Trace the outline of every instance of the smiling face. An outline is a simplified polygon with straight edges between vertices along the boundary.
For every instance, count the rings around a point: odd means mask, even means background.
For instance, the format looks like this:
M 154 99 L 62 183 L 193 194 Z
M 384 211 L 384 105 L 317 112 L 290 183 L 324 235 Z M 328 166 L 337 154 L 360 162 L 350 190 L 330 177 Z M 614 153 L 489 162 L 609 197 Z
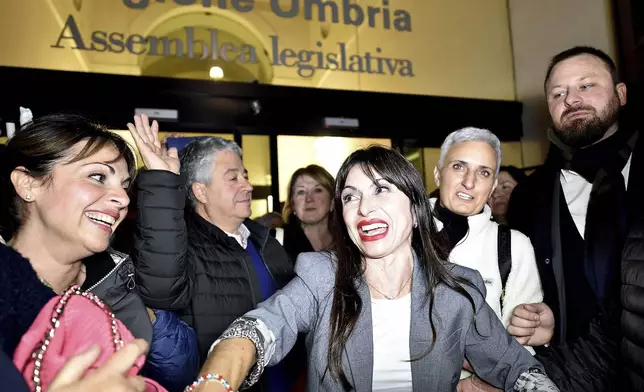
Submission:
M 23 225 L 32 229 L 31 233 L 41 236 L 43 243 L 55 243 L 59 246 L 62 244 L 73 253 L 87 256 L 104 251 L 109 245 L 111 235 L 126 216 L 129 202 L 126 190 L 131 182 L 126 162 L 123 158 L 117 159 L 118 153 L 113 147 L 107 146 L 92 155 L 72 163 L 61 162 L 54 167 L 48 180 L 34 179 L 16 169 L 12 175 L 12 179 L 17 192 L 27 203 L 27 217 Z M 85 146 L 86 142 L 80 142 L 75 145 L 70 154 L 70 158 L 75 157 Z
M 411 247 L 413 220 L 409 198 L 393 184 L 389 183 L 378 172 L 374 173 L 375 182 L 367 176 L 360 166 L 354 166 L 349 172 L 341 194 L 343 220 L 346 225 L 350 238 L 366 259 L 379 259 L 394 255 L 399 252 L 408 252 Z
M 304 224 L 311 225 L 316 224 L 327 218 L 330 211 L 331 203 L 331 195 L 328 190 L 323 187 L 320 183 L 310 176 L 306 175 L 301 175 L 294 183 L 292 188 L 292 201 L 293 209 L 298 219 Z
M 590 145 L 602 139 L 613 125 L 617 123 L 619 110 L 626 102 L 626 86 L 622 83 L 615 85 L 608 67 L 598 58 L 588 54 L 582 54 L 562 61 L 554 67 L 546 84 L 547 101 L 555 132 L 563 142 L 572 147 L 582 147 Z
M 203 217 L 224 231 L 231 233 L 235 232 L 244 220 L 251 216 L 252 185 L 248 182 L 248 174 L 239 155 L 234 152 L 225 150 L 215 153 L 210 184 L 193 183 L 193 191 L 198 201 L 197 212 Z
M 468 141 L 453 145 L 446 155 L 441 169 L 435 167 L 434 174 L 435 181 L 440 189 L 440 201 L 443 206 L 454 213 L 464 216 L 472 216 L 480 213 L 497 184 L 495 177 L 495 170 L 497 166 L 495 150 L 487 143 L 482 141 Z

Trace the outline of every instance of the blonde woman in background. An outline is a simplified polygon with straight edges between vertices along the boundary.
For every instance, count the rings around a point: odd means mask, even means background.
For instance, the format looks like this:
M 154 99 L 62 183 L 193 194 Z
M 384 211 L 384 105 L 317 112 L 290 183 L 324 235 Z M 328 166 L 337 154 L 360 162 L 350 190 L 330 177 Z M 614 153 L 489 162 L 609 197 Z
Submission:
M 330 249 L 332 243 L 331 233 L 329 229 L 329 222 L 330 214 L 333 209 L 332 197 L 334 186 L 334 180 L 330 173 L 322 167 L 317 165 L 309 165 L 294 172 L 289 183 L 287 197 L 283 211 L 283 217 L 286 223 L 283 227 L 283 240 L 278 230 L 278 238 L 290 257 L 294 262 L 300 253 Z

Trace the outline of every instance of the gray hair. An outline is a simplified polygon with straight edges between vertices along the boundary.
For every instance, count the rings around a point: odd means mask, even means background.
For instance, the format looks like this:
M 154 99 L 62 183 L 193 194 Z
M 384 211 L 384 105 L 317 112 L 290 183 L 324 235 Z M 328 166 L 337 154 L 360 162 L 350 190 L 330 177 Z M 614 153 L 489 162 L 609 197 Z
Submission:
M 216 155 L 221 152 L 228 151 L 232 152 L 242 157 L 242 151 L 238 144 L 233 141 L 228 140 L 218 137 L 200 137 L 188 144 L 181 152 L 180 156 L 181 168 L 181 172 L 185 174 L 185 186 L 190 200 L 193 206 L 197 206 L 197 200 L 192 190 L 192 184 L 196 182 L 201 183 L 210 184 L 214 167 L 214 162 Z
M 448 135 L 441 146 L 440 151 L 440 157 L 438 163 L 438 168 L 442 170 L 445 158 L 452 147 L 463 142 L 476 141 L 484 142 L 492 147 L 496 154 L 496 159 L 495 178 L 498 176 L 502 160 L 502 154 L 500 141 L 496 135 L 486 129 L 471 127 L 467 127 L 454 131 Z

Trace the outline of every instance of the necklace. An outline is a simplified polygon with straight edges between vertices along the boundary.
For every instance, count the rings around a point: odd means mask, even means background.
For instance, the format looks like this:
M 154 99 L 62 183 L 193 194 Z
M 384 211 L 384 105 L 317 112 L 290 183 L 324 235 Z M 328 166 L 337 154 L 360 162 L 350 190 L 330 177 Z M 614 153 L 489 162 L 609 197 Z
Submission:
M 79 272 L 77 276 L 71 284 L 74 285 L 79 285 L 80 287 L 79 279 L 81 275 L 85 273 L 85 266 L 81 265 Z M 37 276 L 41 283 L 54 291 L 56 291 L 51 284 L 44 279 L 40 274 L 36 273 Z
M 399 297 L 402 292 L 407 285 L 411 280 L 412 276 L 412 274 L 411 273 L 408 279 L 402 286 L 399 291 L 395 296 L 391 297 L 385 294 L 379 290 L 370 283 L 367 280 L 367 284 L 376 291 L 387 299 L 389 300 L 393 300 Z
M 42 283 L 47 287 L 53 290 L 53 287 L 43 278 L 39 275 L 37 273 L 37 276 L 41 282 Z

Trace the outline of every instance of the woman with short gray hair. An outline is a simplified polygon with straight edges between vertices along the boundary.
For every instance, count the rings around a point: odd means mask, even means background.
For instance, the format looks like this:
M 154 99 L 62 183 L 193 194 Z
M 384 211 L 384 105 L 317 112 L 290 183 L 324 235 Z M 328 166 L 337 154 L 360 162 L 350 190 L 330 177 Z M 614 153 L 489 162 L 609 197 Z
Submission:
M 499 139 L 489 130 L 471 127 L 455 131 L 448 135 L 441 147 L 440 158 L 434 172 L 435 181 L 439 188 L 439 197 L 430 199 L 435 221 L 440 231 L 441 239 L 450 253 L 449 258 L 451 262 L 477 270 L 483 278 L 487 290 L 486 301 L 507 328 L 515 306 L 526 303 L 537 303 L 542 301 L 543 295 L 533 248 L 529 239 L 519 232 L 493 222 L 487 201 L 497 185 L 502 156 Z M 474 375 L 463 382 L 482 383 Z M 465 371 L 460 375 L 463 379 L 471 375 Z M 524 345 L 527 339 L 516 337 Z

